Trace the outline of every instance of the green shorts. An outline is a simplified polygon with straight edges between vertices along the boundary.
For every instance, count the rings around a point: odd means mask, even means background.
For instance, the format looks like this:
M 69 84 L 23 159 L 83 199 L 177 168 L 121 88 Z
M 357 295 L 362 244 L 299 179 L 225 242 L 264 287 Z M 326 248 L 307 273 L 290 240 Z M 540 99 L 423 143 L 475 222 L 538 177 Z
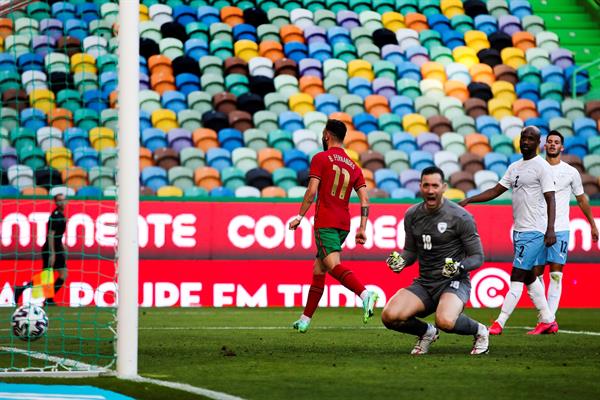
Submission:
M 324 258 L 333 252 L 341 252 L 342 248 L 341 247 L 349 233 L 348 231 L 332 228 L 320 228 L 314 230 L 315 241 L 317 248 L 317 253 L 316 257 L 320 259 Z

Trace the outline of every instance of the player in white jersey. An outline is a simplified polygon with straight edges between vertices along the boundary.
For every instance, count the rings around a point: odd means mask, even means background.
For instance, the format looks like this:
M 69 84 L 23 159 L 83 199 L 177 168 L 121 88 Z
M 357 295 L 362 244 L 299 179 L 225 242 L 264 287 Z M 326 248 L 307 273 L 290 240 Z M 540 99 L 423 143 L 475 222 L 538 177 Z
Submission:
M 546 159 L 552 170 L 556 187 L 556 217 L 555 226 L 557 241 L 552 247 L 548 247 L 538 258 L 534 271 L 542 283 L 545 265 L 549 264 L 550 279 L 547 298 L 550 311 L 555 314 L 558 308 L 562 290 L 562 284 L 563 268 L 566 263 L 570 236 L 569 227 L 570 220 L 569 216 L 571 193 L 575 196 L 579 206 L 591 226 L 591 235 L 594 242 L 598 242 L 598 230 L 588 201 L 583 189 L 581 177 L 578 170 L 561 160 L 564 139 L 561 133 L 553 130 L 548 135 L 545 143 Z
M 548 163 L 536 153 L 540 143 L 540 133 L 538 127 L 530 126 L 521 131 L 520 148 L 524 158 L 511 164 L 498 184 L 494 187 L 478 195 L 466 199 L 460 202 L 463 207 L 470 203 L 485 202 L 496 198 L 510 188 L 513 192 L 512 201 L 514 225 L 513 231 L 514 259 L 509 292 L 506 296 L 499 316 L 489 329 L 489 333 L 493 335 L 501 334 L 503 327 L 519 301 L 525 284 L 531 299 L 540 314 L 540 320 L 536 327 L 529 334 L 555 333 L 559 329 L 554 317 L 549 309 L 542 285 L 533 271 L 537 257 L 545 248 L 553 245 L 556 241 L 554 226 L 555 220 L 555 188 L 552 172 Z

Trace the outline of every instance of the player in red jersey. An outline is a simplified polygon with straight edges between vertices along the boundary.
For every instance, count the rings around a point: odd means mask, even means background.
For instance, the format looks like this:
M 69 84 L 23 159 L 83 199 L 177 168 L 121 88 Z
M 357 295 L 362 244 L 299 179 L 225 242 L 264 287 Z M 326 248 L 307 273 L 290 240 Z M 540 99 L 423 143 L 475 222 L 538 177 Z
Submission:
M 360 167 L 352 161 L 343 148 L 346 128 L 342 121 L 331 119 L 327 122 L 322 138 L 324 151 L 315 155 L 311 161 L 309 183 L 299 213 L 289 224 L 289 229 L 296 230 L 317 195 L 314 230 L 317 253 L 313 271 L 313 277 L 305 309 L 300 319 L 293 323 L 293 328 L 303 333 L 308 330 L 312 316 L 317 307 L 323 293 L 326 273 L 330 274 L 344 286 L 359 296 L 363 302 L 363 323 L 373 316 L 373 310 L 378 297 L 377 293 L 366 290 L 365 286 L 359 281 L 352 271 L 342 265 L 340 255 L 342 245 L 350 230 L 349 201 L 352 189 L 357 192 L 361 206 L 361 222 L 356 234 L 356 242 L 363 245 L 366 240 L 365 230 L 369 212 L 368 197 L 365 181 Z

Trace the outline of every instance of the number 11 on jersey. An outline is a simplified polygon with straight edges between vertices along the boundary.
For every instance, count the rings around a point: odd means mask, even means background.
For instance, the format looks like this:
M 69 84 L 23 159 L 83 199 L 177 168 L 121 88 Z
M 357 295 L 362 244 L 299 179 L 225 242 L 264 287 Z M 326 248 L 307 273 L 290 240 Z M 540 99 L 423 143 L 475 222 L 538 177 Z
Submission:
M 339 184 L 340 179 L 340 175 L 343 175 L 344 180 L 339 194 L 339 198 L 343 200 L 345 196 L 347 188 L 349 184 L 350 178 L 350 174 L 348 170 L 341 168 L 337 165 L 331 165 L 335 173 L 334 183 L 332 184 L 331 193 L 332 196 L 336 196 L 337 191 Z

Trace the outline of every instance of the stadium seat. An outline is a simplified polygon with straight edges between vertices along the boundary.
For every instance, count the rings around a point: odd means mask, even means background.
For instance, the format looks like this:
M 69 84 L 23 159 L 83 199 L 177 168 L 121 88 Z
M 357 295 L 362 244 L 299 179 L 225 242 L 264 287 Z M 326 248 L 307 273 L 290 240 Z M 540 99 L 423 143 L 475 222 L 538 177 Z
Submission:
M 434 161 L 435 165 L 441 169 L 446 177 L 448 177 L 454 173 L 460 171 L 461 168 L 458 162 L 458 157 L 456 154 L 449 151 L 440 151 L 434 154 Z
M 411 168 L 416 170 L 421 171 L 426 168 L 434 165 L 433 158 L 432 154 L 426 151 L 418 150 L 409 154 L 410 164 L 411 164 Z
M 267 133 L 261 130 L 257 129 L 249 129 L 244 132 L 244 144 L 248 147 L 253 149 L 257 151 L 263 148 L 267 147 L 267 143 L 268 135 Z
M 416 170 L 412 169 L 404 170 L 400 175 L 400 181 L 403 187 L 407 189 L 416 194 L 420 192 L 420 172 Z
M 159 148 L 154 151 L 153 156 L 155 164 L 160 167 L 167 171 L 172 168 L 179 165 L 179 158 L 178 153 L 174 149 L 168 148 Z
M 257 198 L 261 197 L 261 193 L 260 190 L 255 187 L 251 186 L 239 186 L 235 191 L 235 197 L 238 198 Z
M 449 177 L 449 182 L 452 187 L 461 191 L 464 193 L 466 193 L 476 187 L 472 173 L 467 171 L 460 171 L 455 173 Z
M 476 154 L 468 153 L 459 156 L 459 161 L 461 165 L 462 170 L 469 172 L 473 174 L 480 170 L 484 169 L 484 165 L 483 162 L 482 157 Z
M 246 174 L 246 184 L 254 187 L 260 190 L 273 185 L 272 179 L 272 175 L 268 171 L 261 168 L 250 169 Z
M 275 170 L 284 166 L 282 155 L 281 151 L 271 148 L 263 148 L 258 153 L 258 163 L 260 168 L 265 170 L 272 174 Z
M 596 154 L 589 154 L 583 157 L 583 164 L 585 168 L 587 173 L 591 175 L 596 177 L 600 177 L 600 155 Z
M 474 173 L 474 180 L 477 187 L 480 191 L 484 191 L 492 188 L 497 185 L 499 179 L 497 174 L 494 171 L 482 170 Z
M 584 160 L 584 167 L 585 165 L 585 161 L 584 157 L 588 154 L 587 139 L 584 137 L 575 136 L 577 137 L 565 137 L 564 141 L 564 145 L 565 153 L 568 154 L 575 155 Z M 586 170 L 588 169 L 586 166 Z
M 234 192 L 240 187 L 245 185 L 245 172 L 235 167 L 227 167 L 221 171 L 221 180 L 224 187 Z
M 377 170 L 385 167 L 385 163 L 384 156 L 380 153 L 376 152 L 372 150 L 368 150 L 365 152 L 360 154 L 360 165 L 362 166 L 363 170 L 366 169 L 374 173 Z

